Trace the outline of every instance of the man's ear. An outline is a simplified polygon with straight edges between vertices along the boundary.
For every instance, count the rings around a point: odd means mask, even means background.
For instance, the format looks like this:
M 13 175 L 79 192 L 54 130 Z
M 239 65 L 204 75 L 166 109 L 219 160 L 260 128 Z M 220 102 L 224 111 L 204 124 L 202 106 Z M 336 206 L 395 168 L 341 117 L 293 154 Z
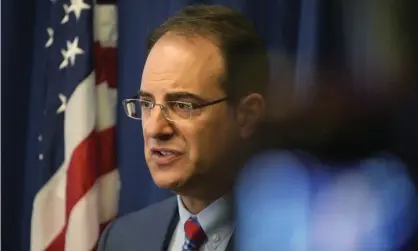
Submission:
M 240 134 L 239 132 L 241 138 L 246 139 L 250 137 L 254 132 L 258 124 L 264 115 L 265 111 L 265 101 L 262 95 L 257 93 L 253 93 L 243 98 L 242 98 L 238 106 L 237 112 Z

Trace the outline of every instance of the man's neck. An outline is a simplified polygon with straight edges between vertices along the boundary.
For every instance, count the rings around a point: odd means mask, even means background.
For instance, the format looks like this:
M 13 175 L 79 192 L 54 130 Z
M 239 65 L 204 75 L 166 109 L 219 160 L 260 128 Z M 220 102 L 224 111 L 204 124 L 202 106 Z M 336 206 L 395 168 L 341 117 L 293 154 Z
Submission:
M 185 208 L 191 213 L 195 215 L 197 214 L 207 207 L 217 199 L 208 200 L 200 199 L 187 196 L 181 196 L 181 199 Z
M 232 191 L 228 190 L 223 193 L 221 193 L 216 196 L 209 196 L 204 198 L 200 197 L 188 196 L 184 195 L 180 195 L 180 197 L 184 207 L 192 214 L 195 215 L 201 212 L 202 211 L 214 202 L 219 199 L 225 196 L 229 197 Z
M 195 215 L 202 211 L 211 204 L 220 198 L 231 193 L 232 193 L 233 187 L 234 182 L 230 180 L 222 180 L 217 184 L 226 184 L 222 185 L 213 186 L 213 184 L 201 184 L 199 186 L 192 184 L 189 186 L 185 186 L 181 188 L 183 189 L 173 190 L 175 194 L 179 195 L 184 206 L 189 212 Z M 211 178 L 207 180 L 212 180 Z

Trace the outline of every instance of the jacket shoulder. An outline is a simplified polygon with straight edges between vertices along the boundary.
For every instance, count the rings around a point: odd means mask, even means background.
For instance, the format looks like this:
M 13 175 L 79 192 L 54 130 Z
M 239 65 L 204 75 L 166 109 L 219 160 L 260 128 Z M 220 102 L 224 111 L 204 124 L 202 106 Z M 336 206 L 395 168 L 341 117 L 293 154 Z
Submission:
M 139 210 L 120 217 L 112 221 L 103 232 L 99 241 L 98 251 L 127 250 L 143 250 L 138 247 L 151 248 L 148 246 L 143 246 L 147 243 L 152 245 L 152 243 L 161 244 L 164 240 L 165 234 L 177 208 L 177 200 L 175 195 L 166 199 Z

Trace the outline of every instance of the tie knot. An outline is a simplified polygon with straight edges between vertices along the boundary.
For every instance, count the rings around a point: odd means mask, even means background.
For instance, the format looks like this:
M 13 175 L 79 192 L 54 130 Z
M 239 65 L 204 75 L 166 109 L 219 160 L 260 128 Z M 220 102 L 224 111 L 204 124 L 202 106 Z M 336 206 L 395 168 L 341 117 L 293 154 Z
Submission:
M 193 216 L 186 221 L 186 222 L 184 226 L 186 237 L 193 245 L 195 248 L 199 248 L 204 242 L 206 238 L 206 235 L 204 231 L 200 225 L 197 218 Z

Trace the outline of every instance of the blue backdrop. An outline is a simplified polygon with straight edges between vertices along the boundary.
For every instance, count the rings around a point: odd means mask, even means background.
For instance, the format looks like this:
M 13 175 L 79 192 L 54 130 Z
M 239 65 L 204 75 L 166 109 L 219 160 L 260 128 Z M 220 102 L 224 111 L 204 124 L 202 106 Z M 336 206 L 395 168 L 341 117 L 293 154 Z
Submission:
M 1 45 L 2 65 L 1 63 L 2 81 L 1 104 L 1 131 L 2 137 L 1 144 L 1 161 L 2 173 L 1 178 L 2 198 L 1 214 L 2 220 L 2 250 L 19 250 L 21 242 L 21 219 L 23 211 L 23 200 L 25 155 L 27 130 L 29 126 L 28 121 L 28 115 L 30 91 L 30 79 L 32 63 L 33 26 L 35 14 L 34 10 L 35 6 L 35 0 L 25 0 L 21 1 L 6 1 L 2 2 L 1 18 L 2 26 L 1 34 L 2 38 Z M 14 109 L 10 109 L 10 105 L 16 104 L 17 100 L 20 104 Z
M 167 1 L 143 0 L 119 0 L 119 56 L 118 69 L 119 73 L 118 94 L 119 101 L 133 95 L 140 86 L 141 75 L 146 53 L 146 38 L 150 31 L 183 6 L 198 2 L 227 5 L 243 12 L 253 19 L 261 35 L 265 38 L 269 48 L 275 55 L 272 60 L 273 76 L 280 79 L 282 75 L 290 75 L 300 95 L 304 94 L 314 82 L 312 78 L 318 66 L 333 66 L 333 68 L 343 68 L 347 65 L 355 65 L 359 62 L 357 58 L 346 56 L 351 52 L 347 43 L 353 43 L 355 37 L 352 33 L 349 41 L 346 37 L 347 23 L 354 20 L 367 20 L 367 9 L 352 20 L 347 18 L 350 14 L 338 1 L 326 0 L 267 0 L 263 1 L 243 0 L 196 1 L 178 0 Z M 36 146 L 38 124 L 40 120 L 37 116 L 42 107 L 41 90 L 31 84 L 31 73 L 36 70 L 36 61 L 31 60 L 36 56 L 35 45 L 45 42 L 37 37 L 44 32 L 42 9 L 43 1 L 30 0 L 12 1 L 3 1 L 2 16 L 2 62 L 2 136 L 2 250 L 28 250 L 31 206 L 35 191 L 31 190 L 34 184 L 37 171 L 30 168 L 38 153 Z M 124 116 L 122 106 L 118 106 L 117 134 L 118 132 L 118 166 L 121 174 L 122 186 L 120 201 L 120 215 L 142 208 L 165 197 L 170 194 L 156 188 L 151 179 L 142 156 L 143 152 L 141 124 Z M 295 71 L 282 72 L 276 66 L 283 66 L 284 61 Z M 362 27 L 364 35 L 372 28 L 363 23 Z M 356 46 L 362 48 L 361 43 Z M 356 9 L 354 5 L 350 9 Z

